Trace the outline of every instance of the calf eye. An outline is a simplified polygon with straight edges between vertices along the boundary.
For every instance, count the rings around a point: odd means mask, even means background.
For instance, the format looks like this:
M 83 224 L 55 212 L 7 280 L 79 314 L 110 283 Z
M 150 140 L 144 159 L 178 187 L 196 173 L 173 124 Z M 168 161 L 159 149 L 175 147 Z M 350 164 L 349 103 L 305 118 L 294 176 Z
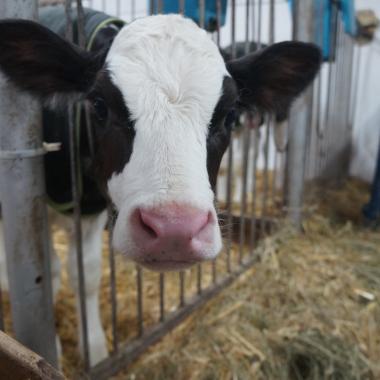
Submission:
M 108 113 L 108 108 L 103 98 L 98 97 L 93 100 L 92 105 L 94 109 L 96 116 L 99 119 L 97 120 L 103 121 L 107 119 Z

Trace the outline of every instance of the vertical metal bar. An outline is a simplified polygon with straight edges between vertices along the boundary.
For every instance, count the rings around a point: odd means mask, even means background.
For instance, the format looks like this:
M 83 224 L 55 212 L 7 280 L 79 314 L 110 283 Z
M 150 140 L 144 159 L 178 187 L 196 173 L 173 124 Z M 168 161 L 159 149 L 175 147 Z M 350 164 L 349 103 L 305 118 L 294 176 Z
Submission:
M 274 0 L 270 0 L 269 19 L 269 44 L 271 45 L 274 43 L 275 39 L 275 4 Z M 274 160 L 272 173 L 271 190 L 271 195 L 272 203 L 274 204 L 276 192 L 276 180 L 277 168 L 278 152 L 276 148 L 274 151 Z M 273 118 L 273 123 L 268 125 L 268 128 L 273 128 L 273 134 L 274 132 L 274 128 L 276 128 L 276 118 Z
M 102 0 L 102 11 L 105 12 L 106 10 L 106 0 Z
M 217 29 L 217 44 L 220 49 L 220 37 L 221 19 L 221 0 L 216 0 L 216 11 Z
M 179 12 L 180 13 L 184 15 L 185 13 L 185 0 L 178 0 L 179 2 L 178 10 Z
M 361 62 L 362 62 L 361 58 L 362 54 L 360 54 L 360 48 L 353 49 L 357 51 L 355 63 L 354 76 L 353 80 L 354 82 L 353 89 L 353 93 L 351 106 L 350 119 L 350 123 L 352 126 L 352 128 L 354 128 L 356 120 L 357 107 L 358 101 L 357 102 L 358 97 L 359 83 L 360 76 Z
M 157 13 L 160 14 L 163 12 L 163 0 L 157 0 Z
M 264 181 L 263 188 L 262 209 L 261 216 L 261 231 L 265 232 L 267 212 L 267 208 L 269 188 L 269 154 L 270 134 L 270 130 L 272 126 L 273 119 L 272 115 L 268 115 L 266 118 L 265 134 L 264 155 L 264 170 L 263 177 Z M 273 44 L 274 40 L 274 19 L 275 15 L 274 10 L 274 0 L 270 0 L 269 17 L 269 44 Z
M 12 320 L 16 339 L 49 361 L 52 365 L 57 366 L 57 357 L 50 264 L 47 217 L 45 199 L 45 187 L 43 171 L 43 160 L 41 155 L 42 143 L 41 113 L 39 103 L 28 95 L 19 93 L 13 85 L 1 80 L 0 97 L 0 113 L 1 117 L 0 138 L 0 150 L 9 152 L 10 156 L 0 160 L 0 171 L 2 180 L 1 187 L 2 214 L 4 221 L 4 235 L 10 291 Z M 13 18 L 37 19 L 37 0 L 1 0 L 0 5 L 0 17 Z M 25 150 L 35 152 L 35 156 L 29 157 L 12 158 L 12 153 Z
M 199 264 L 197 266 L 197 293 L 199 296 L 202 292 L 202 266 L 203 265 Z
M 269 166 L 269 148 L 270 134 L 270 130 L 272 123 L 272 119 L 273 121 L 272 115 L 268 115 L 266 118 L 265 134 L 264 153 L 264 160 L 263 189 L 262 200 L 261 221 L 261 225 L 260 227 L 262 232 L 265 233 L 267 213 L 267 205 L 269 186 L 269 172 L 268 174 Z
M 290 121 L 288 150 L 287 171 L 287 198 L 288 216 L 293 223 L 297 228 L 301 227 L 304 179 L 307 130 L 310 117 L 312 98 L 312 92 L 310 89 L 302 96 L 296 100 L 292 111 Z M 314 39 L 314 0 L 295 0 L 295 17 L 293 21 L 294 25 L 294 39 L 312 42 Z
M 131 19 L 132 21 L 135 20 L 136 16 L 136 2 L 137 1 L 133 0 L 131 2 Z
M 232 6 L 231 13 L 232 22 L 231 29 L 231 49 L 232 47 L 231 53 L 232 59 L 236 58 L 236 0 L 231 0 L 231 8 Z
M 119 17 L 121 16 L 121 0 L 116 0 L 116 16 Z
M 4 307 L 3 300 L 3 295 L 1 287 L 0 290 L 0 329 L 1 331 L 5 331 L 4 324 L 4 320 L 3 305 Z
M 252 194 L 251 215 L 251 219 L 250 242 L 250 255 L 252 255 L 254 251 L 254 246 L 256 242 L 256 224 L 257 220 L 256 211 L 257 184 L 257 164 L 259 151 L 260 141 L 260 133 L 259 126 L 257 121 L 253 115 L 249 113 L 246 117 L 249 117 L 249 122 L 253 130 L 253 134 L 254 144 L 253 150 L 254 158 L 253 156 L 252 175 Z
M 136 268 L 136 273 L 137 295 L 137 319 L 138 337 L 142 336 L 144 332 L 143 313 L 143 278 L 142 269 L 141 267 L 137 265 Z
M 347 136 L 349 142 L 350 141 L 351 141 L 352 128 L 353 128 L 350 117 L 351 107 L 353 96 L 353 87 L 354 65 L 354 43 L 352 39 L 348 36 L 347 36 L 349 43 L 349 47 L 350 47 L 348 55 L 349 55 L 349 60 L 348 58 L 349 63 L 347 72 L 347 76 L 346 80 L 348 81 L 348 100 L 346 104 L 346 108 L 345 115 L 346 117 L 345 122 L 347 126 L 349 134 L 349 136 Z
M 212 268 L 212 280 L 213 284 L 215 284 L 217 280 L 217 259 L 215 259 L 211 262 Z
M 73 216 L 75 243 L 76 248 L 78 273 L 79 293 L 80 302 L 79 302 L 82 332 L 84 369 L 87 373 L 90 367 L 89 354 L 88 329 L 85 290 L 85 278 L 83 258 L 82 240 L 81 217 L 79 183 L 78 162 L 79 159 L 78 154 L 79 150 L 74 121 L 74 111 L 73 106 L 69 105 L 68 108 L 69 135 L 70 147 L 70 164 L 72 187 L 72 193 L 74 208 Z M 66 0 L 65 4 L 66 18 L 66 37 L 69 41 L 73 41 L 73 29 L 71 13 L 72 11 L 72 0 Z
M 151 15 L 155 13 L 155 0 L 150 0 L 149 3 L 149 14 Z
M 228 151 L 228 155 L 227 194 L 227 245 L 226 249 L 227 257 L 227 271 L 231 273 L 231 257 L 230 259 L 231 251 L 232 235 L 233 231 L 232 224 L 232 193 L 233 171 L 233 136 L 232 134 L 230 145 Z M 236 57 L 236 43 L 235 39 L 236 27 L 236 0 L 231 0 L 231 15 L 232 19 L 231 36 L 231 53 L 232 59 Z
M 185 304 L 185 273 L 184 271 L 180 271 L 179 274 L 180 289 L 179 296 L 179 303 L 180 307 L 183 307 Z
M 257 28 L 258 26 L 257 33 L 257 49 L 260 50 L 262 46 L 261 30 L 262 28 L 262 0 L 258 0 L 258 17 Z
M 219 49 L 220 47 L 220 36 L 221 16 L 221 0 L 217 0 L 215 1 L 216 15 L 216 28 L 217 26 L 216 35 L 216 42 Z M 216 283 L 217 279 L 217 259 L 212 260 L 212 279 L 214 284 Z M 218 199 L 218 189 L 216 185 L 215 194 L 215 199 Z
M 201 28 L 205 28 L 205 0 L 197 0 L 200 2 L 198 3 L 199 9 L 199 25 Z
M 165 319 L 165 296 L 164 298 L 165 292 L 165 277 L 164 273 L 160 273 L 159 276 L 159 297 L 160 317 L 160 322 L 163 322 Z
M 246 220 L 247 193 L 248 162 L 249 158 L 250 142 L 251 142 L 250 135 L 250 130 L 249 125 L 246 120 L 244 123 L 243 140 L 243 172 L 243 176 L 242 180 L 243 180 L 241 196 L 240 226 L 239 249 L 239 264 L 242 264 L 243 260 L 244 247 L 245 243 L 245 238 L 246 230 L 245 232 Z
M 239 264 L 242 264 L 243 260 L 244 249 L 245 241 L 246 212 L 247 198 L 247 191 L 248 169 L 249 155 L 251 139 L 251 133 L 248 122 L 246 117 L 244 122 L 243 141 L 243 161 L 242 180 L 241 199 L 240 222 L 239 252 Z M 249 54 L 249 31 L 250 9 L 250 0 L 246 0 L 245 9 L 246 13 L 245 18 L 245 54 Z
M 252 0 L 252 19 L 252 41 L 254 42 L 256 39 L 256 27 L 255 29 L 256 23 L 256 5 L 255 0 Z M 257 46 L 256 47 L 257 49 Z
M 335 130 L 339 128 L 339 123 L 337 119 L 337 114 L 336 109 L 339 105 L 340 101 L 339 96 L 339 83 L 340 73 L 339 66 L 341 62 L 341 43 L 342 27 L 338 15 L 339 11 L 337 6 L 333 5 L 333 9 L 336 16 L 332 18 L 335 23 L 335 27 L 331 30 L 336 30 L 332 33 L 333 39 L 331 44 L 334 48 L 333 56 L 335 59 L 332 69 L 331 89 L 328 107 L 329 107 L 328 122 L 326 125 L 328 127 L 326 137 L 327 137 L 325 155 L 325 159 L 324 174 L 326 178 L 333 178 L 335 175 L 336 166 L 331 164 L 332 158 L 336 153 L 336 149 L 338 145 L 334 139 Z
M 249 33 L 250 29 L 250 0 L 246 0 L 245 9 L 246 12 L 245 17 L 245 54 L 248 54 L 250 49 Z
M 109 206 L 108 211 L 108 240 L 109 256 L 110 278 L 110 287 L 111 309 L 112 337 L 112 345 L 114 354 L 118 352 L 118 346 L 119 342 L 117 330 L 117 314 L 118 306 L 117 308 L 116 285 L 115 255 L 112 243 L 113 230 L 114 226 L 115 218 L 115 212 L 113 207 Z

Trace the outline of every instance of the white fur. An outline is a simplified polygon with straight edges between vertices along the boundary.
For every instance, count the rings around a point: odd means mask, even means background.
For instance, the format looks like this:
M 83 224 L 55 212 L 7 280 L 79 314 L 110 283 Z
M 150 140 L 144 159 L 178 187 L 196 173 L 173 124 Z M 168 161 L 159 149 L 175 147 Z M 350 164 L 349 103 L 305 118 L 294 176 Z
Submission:
M 184 203 L 205 210 L 210 210 L 216 216 L 213 204 L 213 193 L 210 187 L 206 164 L 207 155 L 206 142 L 209 124 L 215 107 L 221 95 L 223 79 L 228 73 L 218 49 L 204 30 L 200 29 L 195 23 L 178 15 L 160 15 L 140 19 L 124 27 L 114 40 L 106 60 L 113 83 L 118 86 L 135 122 L 136 135 L 130 160 L 121 173 L 112 177 L 108 184 L 110 195 L 119 212 L 114 233 L 114 246 L 132 258 L 139 255 L 139 248 L 134 245 L 130 231 L 129 220 L 131 213 L 137 207 L 173 203 Z M 219 228 L 216 223 L 214 230 L 214 242 L 205 248 L 204 255 L 208 258 L 215 257 L 221 248 L 221 240 Z

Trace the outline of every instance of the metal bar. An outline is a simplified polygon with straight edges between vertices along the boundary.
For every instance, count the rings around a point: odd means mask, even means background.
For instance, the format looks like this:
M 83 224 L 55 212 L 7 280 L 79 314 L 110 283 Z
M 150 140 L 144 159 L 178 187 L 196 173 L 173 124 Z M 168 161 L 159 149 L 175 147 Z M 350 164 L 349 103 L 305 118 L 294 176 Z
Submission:
M 202 266 L 203 265 L 199 264 L 197 266 L 197 293 L 199 296 L 202 292 Z
M 116 0 L 116 16 L 120 17 L 121 15 L 121 0 Z
M 70 149 L 70 166 L 72 186 L 72 194 L 74 207 L 73 214 L 74 234 L 76 250 L 79 288 L 79 294 L 80 320 L 82 331 L 83 354 L 84 369 L 87 373 L 90 367 L 89 354 L 88 329 L 85 288 L 85 278 L 83 256 L 81 218 L 79 182 L 78 163 L 79 158 L 78 155 L 79 151 L 78 142 L 76 138 L 76 132 L 74 121 L 74 110 L 72 105 L 68 105 L 68 112 L 69 133 Z M 72 10 L 72 0 L 66 0 L 65 4 L 66 20 L 66 37 L 69 41 L 73 41 L 73 27 L 71 14 Z
M 184 16 L 185 12 L 185 0 L 178 0 L 179 2 L 178 9 L 179 13 L 183 14 Z
M 304 184 L 306 145 L 308 123 L 310 119 L 311 106 L 312 102 L 312 92 L 310 88 L 305 94 L 295 101 L 290 120 L 288 149 L 287 170 L 287 196 L 286 196 L 288 211 L 288 216 L 297 229 L 301 227 Z M 294 27 L 294 35 L 295 39 L 310 42 L 314 40 L 314 0 L 294 0 L 295 8 L 295 16 L 293 21 Z
M 126 368 L 140 355 L 169 332 L 177 326 L 197 309 L 205 304 L 211 299 L 220 293 L 224 289 L 234 282 L 239 276 L 257 262 L 258 257 L 251 257 L 248 261 L 241 266 L 229 276 L 225 278 L 215 286 L 208 288 L 203 292 L 201 298 L 197 295 L 193 298 L 182 308 L 178 309 L 168 317 L 164 325 L 157 325 L 145 332 L 143 339 L 140 339 L 120 349 L 119 353 L 107 360 L 100 363 L 93 368 L 91 372 L 91 378 L 99 380 L 107 379 L 122 369 Z
M 231 251 L 232 229 L 232 179 L 233 157 L 233 145 L 232 141 L 231 141 L 228 150 L 228 156 L 227 179 L 227 197 L 226 201 L 227 205 L 227 212 L 228 216 L 227 225 L 227 235 L 226 256 L 226 266 L 227 272 L 231 272 Z
M 216 0 L 216 11 L 217 29 L 217 45 L 220 49 L 220 38 L 221 16 L 221 0 Z
M 185 273 L 184 271 L 180 271 L 179 274 L 180 287 L 179 298 L 179 303 L 180 307 L 183 307 L 185 304 Z
M 142 269 L 141 267 L 137 265 L 136 268 L 136 272 L 137 294 L 137 319 L 138 331 L 137 336 L 140 337 L 142 336 L 144 332 L 143 313 L 143 280 Z
M 5 331 L 4 319 L 3 306 L 4 306 L 3 301 L 3 293 L 1 287 L 0 289 L 0 329 L 1 331 Z
M 220 35 L 221 15 L 221 0 L 217 0 L 215 1 L 216 15 L 216 21 L 217 25 L 216 36 L 217 36 L 216 41 L 218 48 L 220 48 Z M 217 279 L 217 259 L 212 260 L 212 277 L 213 283 L 216 283 Z M 218 199 L 218 186 L 216 186 L 215 191 L 215 199 Z
M 245 245 L 245 227 L 247 200 L 247 187 L 248 171 L 248 167 L 250 144 L 251 141 L 250 136 L 250 131 L 249 124 L 245 121 L 244 125 L 243 138 L 243 174 L 243 180 L 241 196 L 240 224 L 239 254 L 239 263 L 242 263 Z
M 272 115 L 268 115 L 266 118 L 265 134 L 264 153 L 264 171 L 263 178 L 264 184 L 263 182 L 262 207 L 261 214 L 262 222 L 267 216 L 267 209 L 269 186 L 269 151 L 270 133 L 270 129 L 272 122 Z
M 243 181 L 241 193 L 240 225 L 239 258 L 239 264 L 241 264 L 243 259 L 245 240 L 245 219 L 247 200 L 247 190 L 248 170 L 249 152 L 250 150 L 251 136 L 249 125 L 245 117 L 243 136 L 243 164 L 242 181 Z M 250 9 L 250 0 L 246 0 L 245 9 L 246 13 L 245 24 L 245 54 L 249 54 L 249 31 Z
M 160 317 L 160 322 L 163 322 L 165 319 L 165 297 L 164 299 L 165 291 L 165 277 L 164 273 L 160 273 L 159 276 L 159 297 Z
M 255 41 L 256 39 L 256 27 L 255 29 L 256 23 L 256 5 L 255 0 L 252 0 L 252 33 L 252 41 Z
M 217 259 L 214 259 L 211 264 L 212 266 L 212 280 L 213 284 L 215 284 L 217 280 Z
M 358 101 L 357 102 L 358 96 L 359 85 L 360 73 L 361 65 L 362 59 L 361 61 L 362 54 L 360 54 L 360 47 L 353 50 L 355 51 L 356 49 L 357 54 L 356 55 L 355 65 L 354 76 L 353 94 L 351 106 L 350 119 L 350 123 L 352 126 L 352 128 L 354 128 L 356 120 L 357 107 Z
M 250 27 L 250 21 L 249 23 L 250 17 L 250 0 L 246 0 L 245 9 L 246 13 L 245 14 L 245 54 L 248 54 L 250 49 L 249 33 Z
M 43 357 L 54 366 L 58 365 L 56 345 L 55 341 L 56 337 L 53 310 L 53 303 L 48 236 L 47 214 L 45 200 L 45 187 L 43 169 L 43 159 L 41 154 L 33 157 L 15 158 L 0 160 L 1 179 L 1 191 L 2 213 L 4 229 L 5 252 L 6 252 L 13 327 L 16 339 Z M 1 80 L 0 99 L 1 126 L 0 131 L 0 149 L 9 151 L 26 150 L 40 150 L 42 146 L 41 110 L 39 103 L 28 95 L 20 93 L 11 83 Z M 34 0 L 1 0 L 0 5 L 0 17 L 11 18 L 37 19 L 38 3 Z
M 76 0 L 77 8 L 77 17 L 78 37 L 78 44 L 81 48 L 85 49 L 86 45 L 85 29 L 84 24 L 84 11 L 82 3 L 82 0 Z
M 150 0 L 149 3 L 149 13 L 150 15 L 154 14 L 155 8 L 155 2 L 154 0 Z
M 230 272 L 231 270 L 231 250 L 232 228 L 232 193 L 233 171 L 233 136 L 231 136 L 231 140 L 228 151 L 228 165 L 227 172 L 228 170 L 227 179 L 227 210 L 228 214 L 227 229 L 227 245 L 226 249 L 227 255 L 227 271 Z M 231 56 L 233 60 L 236 56 L 236 43 L 235 39 L 236 27 L 236 0 L 231 0 L 231 19 L 232 23 L 231 32 Z
M 259 150 L 260 140 L 260 132 L 259 127 L 257 122 L 252 114 L 248 114 L 247 117 L 249 117 L 249 122 L 251 123 L 253 131 L 254 147 L 253 153 L 254 155 L 253 159 L 252 172 L 252 193 L 251 216 L 250 242 L 249 247 L 250 245 L 250 255 L 252 255 L 254 251 L 254 246 L 256 242 L 256 222 L 257 218 L 256 213 L 256 208 L 257 186 L 257 166 Z
M 354 43 L 352 39 L 350 39 L 350 68 L 348 72 L 349 88 L 348 92 L 349 94 L 349 100 L 347 103 L 347 110 L 346 114 L 347 116 L 346 121 L 349 132 L 348 140 L 352 142 L 353 125 L 353 121 L 351 118 L 351 109 L 354 96 L 356 96 L 354 88 L 354 63 L 354 56 L 355 48 Z
M 199 0 L 198 4 L 199 8 L 199 25 L 201 28 L 205 28 L 205 0 Z
M 137 1 L 133 0 L 131 2 L 131 20 L 133 21 L 136 17 L 136 2 Z
M 327 174 L 325 170 L 329 168 L 328 165 L 328 161 L 330 153 L 329 151 L 331 140 L 331 135 L 332 115 L 334 110 L 335 90 L 336 70 L 336 66 L 334 63 L 334 59 L 336 59 L 337 38 L 338 28 L 338 12 L 337 7 L 333 4 L 332 8 L 331 25 L 331 31 L 332 29 L 330 44 L 335 49 L 330 51 L 329 65 L 328 78 L 328 85 L 327 104 L 325 118 L 325 125 L 324 144 L 322 153 L 322 157 L 320 171 L 325 177 Z
M 160 14 L 163 12 L 163 0 L 157 0 L 157 13 Z
M 115 254 L 112 243 L 113 230 L 115 221 L 115 211 L 111 205 L 108 209 L 108 240 L 109 256 L 110 278 L 110 290 L 111 312 L 112 334 L 112 353 L 114 354 L 118 352 L 118 348 L 119 342 L 117 330 L 117 313 L 118 309 L 116 293 L 116 281 L 115 258 Z
M 275 5 L 274 0 L 270 0 L 269 17 L 269 43 L 270 45 L 274 43 L 275 39 Z
M 258 16 L 257 29 L 257 50 L 260 50 L 262 46 L 262 36 L 261 32 L 262 26 L 262 0 L 258 0 L 258 13 L 257 18 Z

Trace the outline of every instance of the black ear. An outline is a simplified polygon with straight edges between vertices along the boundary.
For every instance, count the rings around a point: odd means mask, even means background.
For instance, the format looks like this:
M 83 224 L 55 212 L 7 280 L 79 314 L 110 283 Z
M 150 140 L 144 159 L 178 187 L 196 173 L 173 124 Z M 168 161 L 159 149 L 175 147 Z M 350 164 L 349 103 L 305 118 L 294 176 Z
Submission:
M 296 42 L 282 42 L 271 46 L 260 51 L 232 61 L 227 63 L 227 68 L 231 75 L 237 83 L 239 90 L 239 103 L 244 108 L 256 108 L 261 111 L 274 112 L 279 115 L 286 115 L 292 102 L 312 81 L 315 77 L 320 67 L 322 60 L 321 51 L 316 45 L 308 43 Z
M 46 100 L 57 94 L 80 93 L 86 92 L 92 84 L 96 74 L 103 64 L 102 60 L 94 55 L 78 49 L 48 29 L 35 22 L 23 20 L 6 20 L 0 22 L 0 70 L 5 74 L 7 78 L 22 90 L 27 91 Z

